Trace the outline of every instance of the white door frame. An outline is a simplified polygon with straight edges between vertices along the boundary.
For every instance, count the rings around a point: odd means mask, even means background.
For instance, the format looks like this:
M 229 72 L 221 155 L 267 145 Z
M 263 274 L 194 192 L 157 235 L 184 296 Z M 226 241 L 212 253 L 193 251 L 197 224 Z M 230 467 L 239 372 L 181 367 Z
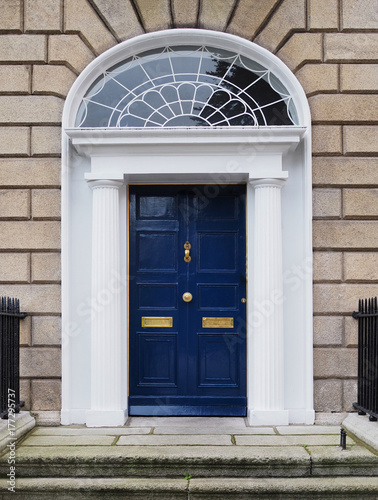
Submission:
M 298 354 L 305 358 L 297 372 L 303 386 L 301 400 L 293 404 L 287 403 L 285 377 L 292 354 L 287 352 L 294 344 L 290 328 L 285 329 L 285 313 L 293 299 L 286 300 L 282 251 L 281 190 L 292 167 L 294 174 L 301 167 L 303 185 L 290 188 L 301 189 L 294 209 L 304 211 L 303 226 L 300 231 L 301 263 L 307 267 L 311 256 L 311 198 L 310 127 L 307 101 L 299 84 L 283 63 L 263 49 L 237 37 L 222 34 L 222 47 L 247 52 L 249 57 L 266 66 L 268 61 L 293 96 L 300 119 L 300 126 L 207 128 L 181 129 L 81 129 L 73 127 L 75 114 L 83 94 L 98 73 L 123 58 L 130 47 L 134 50 L 146 49 L 146 41 L 162 44 L 165 37 L 180 43 L 193 32 L 206 43 L 220 45 L 214 33 L 197 30 L 176 30 L 142 36 L 111 49 L 88 67 L 75 84 L 67 100 L 63 124 L 63 243 L 63 339 L 62 346 L 63 368 L 62 379 L 63 393 L 62 424 L 85 423 L 89 426 L 123 425 L 127 417 L 127 313 L 121 305 L 127 303 L 127 287 L 113 285 L 127 282 L 127 276 L 121 262 L 127 262 L 127 229 L 123 223 L 128 183 L 207 183 L 216 184 L 242 182 L 247 184 L 247 295 L 248 299 L 247 318 L 248 418 L 252 425 L 282 425 L 290 423 L 314 423 L 312 395 L 312 273 L 307 272 L 301 285 L 304 295 L 304 309 L 300 323 L 302 339 Z M 72 205 L 74 156 L 85 164 L 82 182 L 87 181 L 92 190 L 92 207 L 87 205 L 87 210 L 92 211 L 91 243 L 88 247 L 92 304 L 102 296 L 107 302 L 107 308 L 92 308 L 90 319 L 90 373 L 88 377 L 92 401 L 80 408 L 74 401 L 75 386 L 78 382 L 77 353 L 86 345 L 71 326 L 81 318 L 72 299 L 73 285 L 70 276 L 76 257 L 69 248 L 76 237 L 71 230 L 75 209 Z

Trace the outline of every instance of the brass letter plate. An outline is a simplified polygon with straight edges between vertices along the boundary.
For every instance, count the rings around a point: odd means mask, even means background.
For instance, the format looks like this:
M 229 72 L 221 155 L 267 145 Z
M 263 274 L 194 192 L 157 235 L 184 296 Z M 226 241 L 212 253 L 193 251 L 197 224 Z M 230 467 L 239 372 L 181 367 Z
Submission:
M 202 320 L 202 328 L 234 328 L 234 318 L 226 317 L 203 317 Z
M 173 324 L 173 317 L 142 317 L 142 327 L 145 328 L 149 327 L 150 328 L 161 328 L 165 327 L 168 328 L 172 328 Z

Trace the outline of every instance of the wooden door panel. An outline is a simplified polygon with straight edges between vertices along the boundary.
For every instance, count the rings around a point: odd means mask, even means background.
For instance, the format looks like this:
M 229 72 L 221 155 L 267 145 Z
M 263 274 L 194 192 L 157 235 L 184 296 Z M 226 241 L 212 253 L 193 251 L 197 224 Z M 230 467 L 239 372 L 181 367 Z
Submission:
M 177 383 L 177 339 L 176 335 L 162 333 L 158 334 L 139 332 L 138 337 L 139 348 L 138 353 L 139 379 L 138 387 L 148 387 L 152 389 L 164 387 L 176 387 Z
M 198 272 L 210 272 L 214 273 L 225 272 L 235 272 L 237 263 L 237 232 L 222 232 L 200 231 L 198 234 Z
M 154 231 L 142 231 L 138 232 L 136 243 L 137 259 L 138 265 L 136 271 L 158 272 L 177 271 L 177 255 L 176 251 L 177 245 L 177 236 L 175 232 L 163 231 Z
M 198 334 L 198 353 L 199 387 L 238 387 L 239 383 L 239 348 L 237 344 L 235 348 L 230 348 L 233 343 L 231 342 L 230 335 L 210 334 Z
M 177 284 L 165 283 L 156 284 L 152 283 L 140 283 L 137 285 L 138 293 L 138 308 L 141 310 L 145 309 L 148 310 L 153 310 L 158 309 L 162 310 L 177 309 Z
M 234 311 L 238 309 L 239 284 L 220 284 L 197 284 L 198 308 L 199 311 L 216 311 L 220 310 L 227 311 Z

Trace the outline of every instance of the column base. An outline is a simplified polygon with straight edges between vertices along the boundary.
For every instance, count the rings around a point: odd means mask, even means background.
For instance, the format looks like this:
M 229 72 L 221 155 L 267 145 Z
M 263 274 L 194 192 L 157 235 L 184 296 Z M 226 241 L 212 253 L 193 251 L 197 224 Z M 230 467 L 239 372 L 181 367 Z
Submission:
M 123 426 L 128 418 L 127 410 L 87 410 L 86 413 L 86 427 L 110 427 Z
M 289 410 L 258 410 L 248 409 L 248 421 L 249 425 L 256 426 L 281 425 L 289 425 Z
M 62 409 L 61 412 L 61 420 L 60 425 L 85 425 L 86 419 L 86 411 L 88 410 L 82 409 Z
M 289 420 L 290 424 L 298 424 L 313 425 L 315 421 L 315 411 L 311 409 L 304 410 L 296 409 L 292 409 L 290 410 L 289 411 Z

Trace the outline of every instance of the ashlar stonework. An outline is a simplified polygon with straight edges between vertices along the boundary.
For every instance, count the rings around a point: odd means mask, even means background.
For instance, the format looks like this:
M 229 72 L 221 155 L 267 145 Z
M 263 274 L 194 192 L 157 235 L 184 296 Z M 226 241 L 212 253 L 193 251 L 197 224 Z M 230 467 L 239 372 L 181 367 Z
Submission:
M 377 88 L 378 8 L 376 0 L 290 0 L 276 1 L 240 0 L 188 2 L 177 0 L 24 0 L 0 0 L 0 294 L 20 297 L 22 308 L 30 315 L 23 326 L 21 356 L 21 392 L 27 408 L 40 413 L 60 410 L 60 224 L 60 129 L 64 100 L 77 75 L 97 56 L 118 43 L 145 32 L 180 27 L 195 27 L 232 33 L 257 43 L 280 57 L 297 76 L 309 98 L 313 120 L 314 252 L 314 313 L 315 411 L 336 413 L 349 411 L 356 396 L 356 322 L 350 317 L 360 298 L 378 295 L 377 251 L 378 241 Z

